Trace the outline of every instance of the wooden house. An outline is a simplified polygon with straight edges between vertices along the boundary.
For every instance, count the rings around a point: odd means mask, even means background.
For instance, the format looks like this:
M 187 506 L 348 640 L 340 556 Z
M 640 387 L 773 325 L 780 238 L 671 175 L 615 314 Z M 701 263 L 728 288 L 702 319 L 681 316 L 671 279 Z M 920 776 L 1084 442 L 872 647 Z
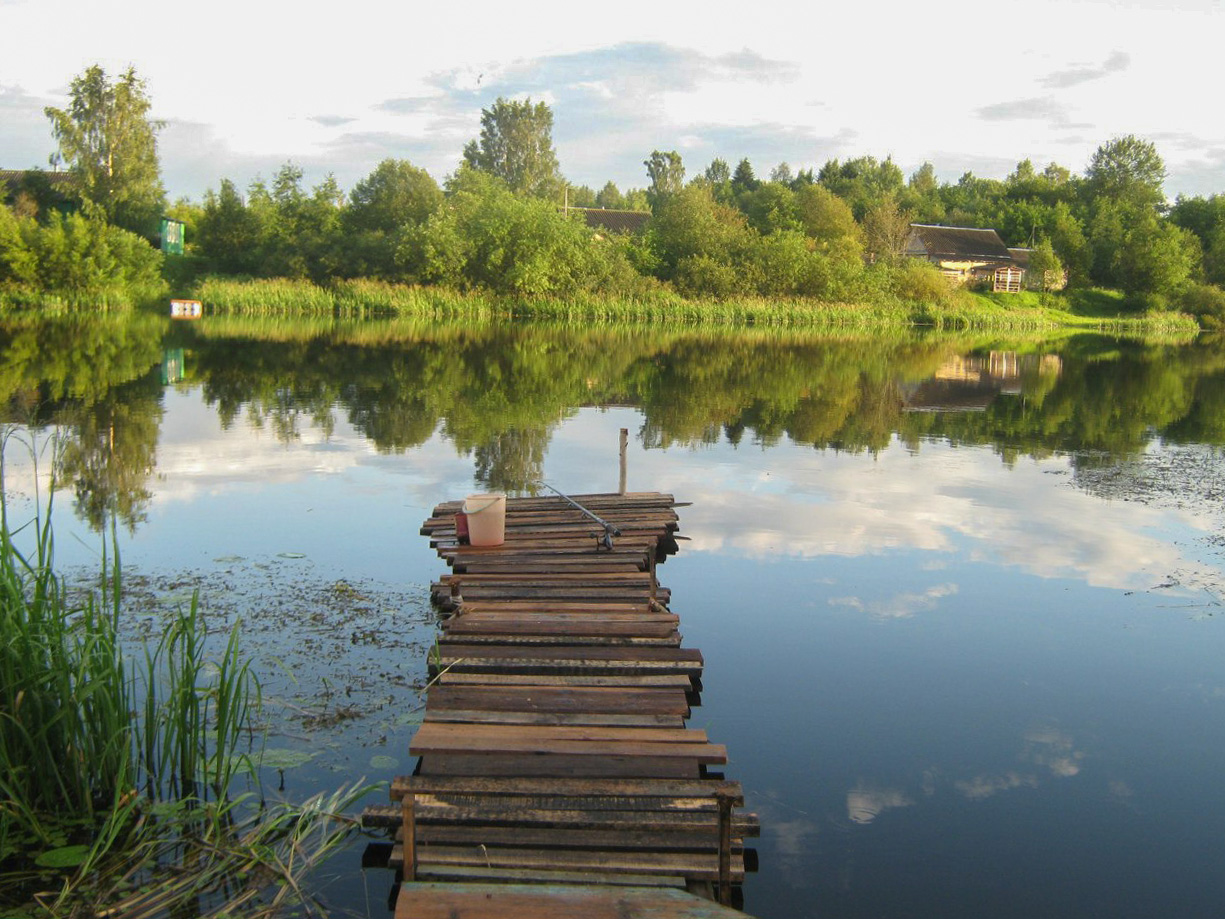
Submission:
M 989 284 L 994 291 L 1017 292 L 1021 290 L 1024 268 L 1005 244 L 994 229 L 953 227 L 917 224 L 911 224 L 906 250 L 907 255 L 928 260 L 939 267 L 941 271 L 952 283 L 959 284 L 974 282 Z

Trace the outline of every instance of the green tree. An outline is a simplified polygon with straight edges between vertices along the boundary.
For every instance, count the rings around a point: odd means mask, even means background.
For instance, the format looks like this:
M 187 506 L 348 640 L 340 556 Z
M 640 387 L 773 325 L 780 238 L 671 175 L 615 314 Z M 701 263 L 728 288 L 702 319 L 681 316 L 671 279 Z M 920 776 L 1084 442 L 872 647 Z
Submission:
M 889 195 L 868 209 L 862 223 L 867 252 L 871 260 L 889 263 L 895 262 L 903 257 L 910 231 L 911 215 L 901 208 L 895 196 Z
M 597 207 L 615 210 L 625 209 L 625 198 L 619 190 L 614 182 L 610 181 L 605 184 L 601 190 L 597 193 L 595 203 Z
M 563 294 L 600 286 L 614 269 L 615 253 L 596 244 L 582 219 L 564 216 L 554 203 L 513 194 L 501 180 L 465 166 L 448 183 L 448 202 L 422 225 L 405 231 L 396 257 L 405 270 L 421 280 L 463 287 L 479 287 L 497 292 L 519 295 Z
M 863 156 L 840 163 L 837 159 L 827 161 L 818 173 L 818 182 L 848 202 L 858 220 L 862 220 L 869 208 L 882 202 L 887 196 L 899 194 L 904 186 L 904 176 L 902 170 L 888 157 L 882 162 L 871 156 Z
M 781 162 L 772 169 L 770 175 L 770 181 L 789 186 L 795 181 L 795 176 L 791 167 L 786 161 Z
M 258 274 L 262 228 L 258 216 L 249 209 L 231 179 L 222 179 L 219 192 L 208 191 L 205 196 L 203 211 L 198 221 L 196 239 L 197 251 L 211 262 L 215 270 L 229 274 Z
M 1166 175 L 1165 165 L 1154 144 L 1132 135 L 1115 138 L 1096 149 L 1085 172 L 1086 190 L 1092 203 L 1103 199 L 1143 207 L 1159 208 L 1165 201 L 1163 186 Z
M 480 138 L 465 145 L 463 156 L 468 165 L 502 179 L 512 191 L 542 198 L 554 199 L 560 195 L 562 184 L 558 162 L 552 141 L 553 113 L 545 102 L 533 104 L 531 100 L 515 101 L 499 97 L 491 108 L 482 109 Z
M 704 172 L 705 179 L 713 185 L 717 185 L 731 181 L 731 173 L 730 168 L 727 162 L 720 158 L 715 158 L 710 164 Z
M 748 158 L 743 158 L 738 164 L 731 178 L 732 190 L 736 196 L 749 192 L 755 191 L 760 185 L 760 181 L 756 178 L 753 168 Z
M 388 159 L 382 161 L 367 177 L 356 184 L 351 192 L 344 218 L 345 228 L 350 231 L 380 231 L 389 234 L 405 224 L 417 224 L 423 222 L 441 205 L 443 197 L 441 190 L 429 173 L 405 160 Z
M 6 206 L 0 203 L 0 290 L 7 286 L 19 286 L 33 284 L 36 275 L 37 267 L 34 255 L 23 238 L 21 220 Z
M 662 152 L 656 149 L 644 163 L 650 180 L 650 185 L 647 191 L 652 211 L 657 210 L 661 203 L 684 188 L 685 171 L 680 154 L 675 151 Z
M 166 196 L 160 179 L 156 135 L 164 123 L 149 117 L 151 105 L 144 82 L 131 67 L 113 83 L 100 66 L 94 65 L 72 81 L 68 108 L 46 107 L 45 112 L 64 160 L 80 179 L 84 197 L 98 207 L 116 225 L 152 237 Z
M 1044 292 L 1062 288 L 1064 269 L 1049 240 L 1041 240 L 1030 254 L 1026 275 L 1027 287 Z
M 795 193 L 785 184 L 772 181 L 760 185 L 755 191 L 742 194 L 738 201 L 739 207 L 748 218 L 751 225 L 761 233 L 766 234 L 782 230 L 801 230 L 801 224 L 796 212 Z
M 399 280 L 399 272 L 395 262 L 395 253 L 399 235 L 403 228 L 420 225 L 442 205 L 443 193 L 429 173 L 404 160 L 386 159 L 377 166 L 372 173 L 355 186 L 341 215 L 341 224 L 344 232 L 342 273 L 351 276 L 380 277 L 389 280 Z
M 817 249 L 827 253 L 838 251 L 857 256 L 863 251 L 862 232 L 855 220 L 849 205 L 824 186 L 817 184 L 801 185 L 795 192 L 795 211 L 805 234 L 813 240 Z

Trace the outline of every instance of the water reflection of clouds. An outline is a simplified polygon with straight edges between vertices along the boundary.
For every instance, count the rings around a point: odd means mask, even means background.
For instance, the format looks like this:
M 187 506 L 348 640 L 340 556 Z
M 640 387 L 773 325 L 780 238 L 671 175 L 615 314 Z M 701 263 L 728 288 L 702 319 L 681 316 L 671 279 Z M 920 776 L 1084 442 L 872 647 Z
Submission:
M 954 783 L 954 787 L 966 797 L 972 800 L 981 800 L 992 796 L 1001 792 L 1023 787 L 1036 788 L 1038 783 L 1036 777 L 1032 775 L 1023 775 L 1011 771 L 1003 775 L 997 776 L 982 775 L 968 780 L 959 780 Z
M 958 585 L 949 583 L 934 586 L 921 593 L 906 592 L 897 594 L 884 600 L 866 601 L 854 596 L 832 598 L 828 601 L 830 605 L 847 607 L 869 613 L 879 618 L 909 618 L 917 613 L 935 609 L 942 598 L 957 594 Z
M 648 454 L 642 461 L 652 467 L 653 479 L 695 504 L 685 512 L 684 532 L 692 540 L 687 550 L 765 558 L 777 555 L 798 557 L 874 555 L 900 549 L 951 554 L 963 544 L 969 560 L 1012 566 L 1045 578 L 1071 577 L 1099 587 L 1130 588 L 1149 586 L 1152 577 L 1176 569 L 1184 560 L 1179 548 L 1155 533 L 1174 524 L 1205 532 L 1215 525 L 1204 516 L 1127 502 L 1106 502 L 1066 485 L 1067 459 L 1031 460 L 1007 467 L 992 450 L 927 443 L 914 455 L 898 443 L 874 457 L 808 450 L 788 454 L 785 446 L 761 453 L 768 458 L 734 465 L 717 461 L 721 447 L 708 451 L 716 456 L 678 463 Z M 767 464 L 771 472 L 768 488 L 753 467 Z
M 416 499 L 427 509 L 444 499 L 471 488 L 473 464 L 437 435 L 406 454 L 381 455 L 370 441 L 341 419 L 327 433 L 312 424 L 302 425 L 291 446 L 280 444 L 270 431 L 241 422 L 223 431 L 214 411 L 195 395 L 166 395 L 175 401 L 172 412 L 167 410 L 158 446 L 158 476 L 152 486 L 160 502 L 190 503 L 204 497 L 254 484 L 263 487 L 351 473 L 363 467 L 380 466 L 383 473 L 398 473 L 404 479 L 406 500 Z
M 848 818 L 854 823 L 865 825 L 870 823 L 883 813 L 892 809 L 912 806 L 915 802 L 899 789 L 870 785 L 862 781 L 848 792 L 846 801 Z
M 1085 753 L 1077 748 L 1073 736 L 1052 726 L 1040 726 L 1024 733 L 1020 760 L 1028 766 L 1036 766 L 1046 770 L 1054 778 L 1070 778 L 1079 774 Z M 1022 788 L 1038 788 L 1039 775 L 1029 770 L 1010 770 L 1001 774 L 985 774 L 955 781 L 954 788 L 969 800 L 982 800 L 1000 793 Z M 1126 788 L 1126 782 L 1111 782 L 1111 794 L 1121 795 L 1115 788 Z

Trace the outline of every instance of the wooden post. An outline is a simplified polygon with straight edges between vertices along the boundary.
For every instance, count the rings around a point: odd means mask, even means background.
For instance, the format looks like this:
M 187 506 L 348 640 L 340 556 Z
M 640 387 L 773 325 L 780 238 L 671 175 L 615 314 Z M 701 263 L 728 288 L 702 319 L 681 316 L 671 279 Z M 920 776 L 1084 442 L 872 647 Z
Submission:
M 628 429 L 621 427 L 619 441 L 620 472 L 619 483 L 619 495 L 625 495 L 627 490 L 627 457 Z
M 731 833 L 733 796 L 725 789 L 720 789 L 717 793 L 719 813 L 719 858 L 718 903 L 730 907 L 732 902 L 731 881 Z
M 405 879 L 409 881 L 416 881 L 417 863 L 415 840 L 415 828 L 414 795 L 410 792 L 403 795 L 402 802 L 402 831 L 403 871 Z

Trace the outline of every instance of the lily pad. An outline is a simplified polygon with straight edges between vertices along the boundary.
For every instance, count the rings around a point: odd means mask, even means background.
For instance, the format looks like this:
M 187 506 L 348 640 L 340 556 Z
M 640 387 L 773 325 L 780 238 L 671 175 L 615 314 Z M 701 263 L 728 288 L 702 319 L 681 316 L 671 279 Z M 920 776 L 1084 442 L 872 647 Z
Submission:
M 315 753 L 287 748 L 271 748 L 264 750 L 262 756 L 257 758 L 260 765 L 264 767 L 284 770 L 299 767 L 308 763 L 315 757 Z
M 44 851 L 35 859 L 35 864 L 41 867 L 57 869 L 73 868 L 83 864 L 89 853 L 90 847 L 86 845 L 70 845 Z
M 244 560 L 243 556 L 235 555 L 227 555 L 218 557 L 212 560 L 216 563 L 236 563 Z
M 302 559 L 306 558 L 306 554 L 299 552 L 280 552 L 277 557 L 287 559 Z
M 391 756 L 378 754 L 371 757 L 370 762 L 371 768 L 383 770 L 398 768 L 399 764 L 399 760 Z

